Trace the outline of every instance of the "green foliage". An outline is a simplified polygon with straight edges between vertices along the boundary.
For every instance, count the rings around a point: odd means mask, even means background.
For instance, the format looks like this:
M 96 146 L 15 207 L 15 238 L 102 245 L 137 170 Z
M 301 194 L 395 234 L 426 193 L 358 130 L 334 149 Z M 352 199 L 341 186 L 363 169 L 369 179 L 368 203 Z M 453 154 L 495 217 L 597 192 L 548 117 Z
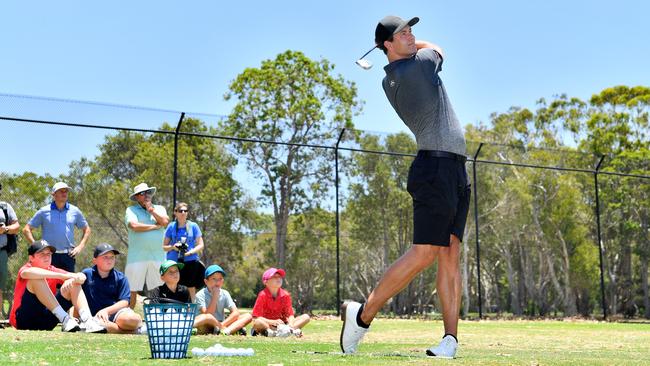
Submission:
M 314 61 L 297 51 L 285 51 L 272 60 L 264 60 L 259 68 L 247 68 L 232 81 L 224 99 L 236 98 L 237 102 L 229 116 L 221 125 L 224 134 L 241 138 L 299 144 L 332 145 L 341 128 L 352 128 L 352 116 L 360 110 L 354 83 L 345 81 L 340 75 L 333 76 L 334 65 L 325 59 Z M 327 194 L 328 185 L 320 183 L 332 180 L 332 166 L 328 159 L 321 159 L 324 151 L 303 148 L 293 145 L 277 145 L 238 141 L 235 145 L 238 152 L 248 157 L 248 169 L 263 183 L 262 195 L 273 210 L 276 233 L 276 263 L 281 267 L 285 266 L 287 226 L 290 214 L 299 212 Z

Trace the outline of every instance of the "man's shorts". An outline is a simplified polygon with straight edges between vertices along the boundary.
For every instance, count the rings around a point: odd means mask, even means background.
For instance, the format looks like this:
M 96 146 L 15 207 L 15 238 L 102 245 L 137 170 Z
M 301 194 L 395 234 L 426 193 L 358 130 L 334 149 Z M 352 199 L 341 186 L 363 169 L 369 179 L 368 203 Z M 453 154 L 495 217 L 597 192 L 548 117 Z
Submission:
M 189 287 L 193 287 L 200 290 L 204 285 L 204 281 L 205 267 L 198 259 L 193 261 L 188 261 L 184 262 L 184 267 L 180 271 L 180 278 L 179 283 L 185 286 Z
M 124 272 L 130 286 L 130 290 L 133 292 L 143 291 L 145 284 L 149 291 L 163 284 L 163 282 L 160 277 L 159 268 L 162 262 L 156 261 L 146 261 L 142 262 L 127 263 Z
M 414 222 L 413 237 L 413 244 L 427 244 L 441 246 L 450 246 L 450 234 L 456 235 L 462 242 L 470 201 L 470 187 L 465 166 L 466 157 L 450 153 L 434 151 L 420 150 L 410 167 L 407 185 L 407 189 L 413 200 L 413 218 Z
M 134 313 L 134 312 L 131 308 L 127 307 L 119 310 L 115 313 L 110 316 L 109 317 L 109 321 L 115 323 L 119 317 L 125 314 Z
M 5 291 L 7 280 L 9 276 L 8 269 L 8 258 L 7 251 L 3 249 L 0 249 L 0 291 Z
M 16 311 L 16 328 L 26 330 L 51 330 L 55 328 L 59 322 L 58 318 L 39 301 L 36 295 L 25 289 L 22 298 L 20 307 Z M 59 304 L 66 312 L 72 307 L 72 303 L 61 295 L 60 290 L 58 290 L 55 296 Z

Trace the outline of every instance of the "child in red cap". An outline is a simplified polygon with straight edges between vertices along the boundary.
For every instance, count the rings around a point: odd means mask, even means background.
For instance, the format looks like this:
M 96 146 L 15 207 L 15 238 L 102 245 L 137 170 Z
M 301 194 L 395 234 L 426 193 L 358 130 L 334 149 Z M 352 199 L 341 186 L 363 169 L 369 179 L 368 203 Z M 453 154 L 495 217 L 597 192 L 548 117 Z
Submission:
M 283 269 L 269 268 L 263 274 L 262 278 L 265 288 L 258 295 L 253 310 L 253 326 L 252 335 L 261 334 L 267 336 L 274 336 L 285 337 L 290 335 L 294 335 L 298 337 L 302 336 L 302 328 L 309 322 L 310 318 L 308 314 L 305 314 L 295 317 L 290 294 L 285 290 L 281 288 L 286 273 Z

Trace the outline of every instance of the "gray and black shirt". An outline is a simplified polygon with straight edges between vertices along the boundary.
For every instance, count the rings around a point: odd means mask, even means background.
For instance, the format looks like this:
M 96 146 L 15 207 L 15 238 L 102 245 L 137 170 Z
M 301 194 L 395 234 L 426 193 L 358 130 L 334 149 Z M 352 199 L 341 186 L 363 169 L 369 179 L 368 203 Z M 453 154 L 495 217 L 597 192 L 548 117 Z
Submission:
M 5 224 L 3 225 L 8 226 L 17 221 L 17 217 L 15 212 L 11 205 L 5 202 L 0 202 L 0 224 Z M 0 231 L 0 248 L 6 247 L 7 242 L 7 235 Z M 5 208 L 7 211 L 7 215 L 10 217 L 5 217 L 4 212 Z
M 449 152 L 461 155 L 466 155 L 466 147 L 465 140 L 461 126 L 449 100 L 446 90 L 438 74 L 441 70 L 443 59 L 434 49 L 422 48 L 415 55 L 409 58 L 394 61 L 384 67 L 386 75 L 381 83 L 389 101 L 401 119 L 414 134 L 419 150 L 436 150 Z

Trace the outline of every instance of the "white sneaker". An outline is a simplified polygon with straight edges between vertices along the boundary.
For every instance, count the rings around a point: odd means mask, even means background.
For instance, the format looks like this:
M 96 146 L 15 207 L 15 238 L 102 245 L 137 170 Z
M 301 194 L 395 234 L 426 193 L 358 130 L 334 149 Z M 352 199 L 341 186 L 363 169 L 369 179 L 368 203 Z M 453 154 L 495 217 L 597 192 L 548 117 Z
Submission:
M 94 318 L 89 318 L 86 322 L 82 322 L 80 326 L 80 327 L 84 332 L 89 333 L 105 333 L 107 332 L 106 328 L 102 325 Z
M 363 337 L 368 331 L 369 329 L 358 326 L 356 319 L 358 313 L 361 308 L 361 304 L 357 302 L 345 302 L 341 308 L 341 317 L 343 321 L 340 338 L 340 345 L 342 352 L 348 354 L 355 353 L 360 342 Z
M 282 324 L 282 325 L 277 326 L 276 331 L 276 337 L 284 338 L 289 336 L 292 332 L 291 328 L 287 325 L 286 324 Z
M 62 332 L 76 332 L 80 330 L 80 326 L 78 322 L 75 318 L 70 316 L 66 316 L 66 317 L 62 323 L 62 327 L 61 328 Z
M 293 336 L 298 337 L 296 338 L 302 337 L 302 333 L 301 329 L 292 329 L 292 331 L 291 332 Z
M 277 331 L 273 330 L 269 328 L 269 329 L 266 330 L 266 336 L 269 337 L 276 337 L 277 335 Z
M 446 335 L 442 340 L 438 346 L 434 348 L 433 346 L 425 351 L 428 356 L 440 358 L 454 358 L 458 348 L 458 343 L 454 337 L 450 335 Z
M 135 334 L 141 335 L 146 334 L 147 334 L 147 327 L 145 323 L 144 322 L 136 329 Z

